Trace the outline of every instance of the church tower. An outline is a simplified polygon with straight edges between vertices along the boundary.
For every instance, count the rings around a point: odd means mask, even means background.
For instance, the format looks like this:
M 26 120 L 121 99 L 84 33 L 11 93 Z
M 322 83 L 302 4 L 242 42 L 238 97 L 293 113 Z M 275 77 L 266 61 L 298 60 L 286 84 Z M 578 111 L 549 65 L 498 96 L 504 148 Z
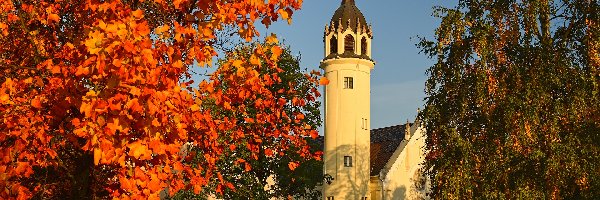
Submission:
M 370 199 L 368 189 L 370 174 L 369 164 L 370 156 L 370 71 L 374 69 L 374 62 L 371 58 L 371 51 L 372 29 L 366 22 L 365 18 L 355 4 L 354 0 L 342 0 L 340 7 L 335 12 L 330 23 L 326 25 L 324 34 L 325 52 L 325 57 L 321 62 L 321 66 L 330 82 L 325 87 L 324 101 L 325 109 L 325 130 L 324 171 L 326 178 L 323 189 L 323 199 L 328 200 L 357 200 Z

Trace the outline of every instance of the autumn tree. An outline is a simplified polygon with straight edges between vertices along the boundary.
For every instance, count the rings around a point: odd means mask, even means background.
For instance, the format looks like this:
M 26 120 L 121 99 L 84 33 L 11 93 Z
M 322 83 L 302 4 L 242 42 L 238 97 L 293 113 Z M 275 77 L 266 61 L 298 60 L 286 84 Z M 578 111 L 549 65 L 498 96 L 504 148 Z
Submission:
M 256 137 L 246 137 L 242 138 L 225 150 L 216 164 L 221 177 L 210 179 L 205 193 L 196 195 L 189 191 L 176 195 L 176 199 L 201 198 L 212 195 L 218 198 L 231 199 L 267 199 L 281 197 L 295 196 L 318 197 L 319 192 L 314 189 L 322 178 L 321 173 L 315 173 L 322 169 L 321 150 L 317 140 L 318 134 L 315 128 L 321 126 L 319 94 L 317 89 L 319 72 L 308 73 L 300 69 L 300 58 L 292 55 L 290 47 L 281 48 L 273 48 L 276 41 L 267 41 L 262 43 L 239 44 L 233 51 L 227 53 L 225 58 L 218 61 L 218 70 L 209 78 L 215 82 L 214 88 L 230 99 L 230 107 L 241 107 L 242 112 L 238 110 L 228 110 L 221 106 L 215 104 L 216 99 L 204 99 L 202 107 L 211 108 L 213 118 L 221 120 L 228 119 L 235 119 L 239 122 L 234 130 L 219 133 L 222 141 L 229 144 L 230 137 L 236 137 L 236 131 L 256 133 Z M 298 130 L 288 129 L 281 127 L 300 127 L 310 131 L 310 136 L 303 138 L 308 145 L 295 145 L 296 140 L 281 132 Z M 258 77 L 264 77 L 265 90 L 248 92 L 252 90 L 239 81 L 252 82 L 256 80 L 246 79 L 248 71 L 256 71 Z M 268 55 L 275 53 L 280 54 L 276 69 L 264 58 L 256 57 L 254 52 L 265 50 Z M 219 189 L 220 178 L 228 182 L 235 183 L 236 188 L 226 188 L 222 194 L 212 192 Z M 255 64 L 247 68 L 235 67 L 229 60 L 247 60 Z M 282 106 L 282 110 L 270 110 L 264 108 L 273 103 Z M 273 122 L 273 116 L 289 116 L 288 120 Z M 253 95 L 259 100 L 251 101 L 239 97 L 245 95 Z M 311 155 L 302 155 L 310 151 Z M 192 153 L 198 149 L 190 149 Z M 238 78 L 231 77 L 243 76 Z
M 427 134 L 426 146 L 427 154 L 425 166 L 432 181 L 432 197 L 443 199 L 596 199 L 600 197 L 600 6 L 596 0 L 580 1 L 569 0 L 559 1 L 540 0 L 522 1 L 460 0 L 455 8 L 435 8 L 435 15 L 441 18 L 441 25 L 435 30 L 435 40 L 423 39 L 419 44 L 422 51 L 437 62 L 426 71 L 429 77 L 426 83 L 426 107 L 421 114 Z
M 285 137 L 288 142 L 272 147 L 273 152 L 285 152 L 291 147 L 298 148 L 297 152 L 304 157 L 314 156 L 308 150 L 304 138 L 313 134 L 314 128 L 301 123 L 289 123 L 273 128 L 272 134 L 266 135 L 258 130 L 245 131 L 238 125 L 251 122 L 236 117 L 252 108 L 255 120 L 276 125 L 284 121 L 297 120 L 301 115 L 284 115 L 285 95 L 294 91 L 282 90 L 281 98 L 269 102 L 263 99 L 273 82 L 279 80 L 275 74 L 261 74 L 258 69 L 283 70 L 277 65 L 282 50 L 276 43 L 256 49 L 248 59 L 225 60 L 216 73 L 224 73 L 235 69 L 237 73 L 224 75 L 224 79 L 211 79 L 196 86 L 190 78 L 190 72 L 193 67 L 210 65 L 216 53 L 217 33 L 225 28 L 233 28 L 241 38 L 249 40 L 258 35 L 255 23 L 269 24 L 279 19 L 291 20 L 292 12 L 300 8 L 302 0 L 237 1 L 191 0 L 156 0 L 138 1 L 120 0 L 48 1 L 8 0 L 0 2 L 0 132 L 0 198 L 73 198 L 157 198 L 160 191 L 167 191 L 170 196 L 183 189 L 197 193 L 215 177 L 222 177 L 216 167 L 224 152 L 234 148 L 247 149 L 251 155 L 258 155 L 262 140 Z M 206 101 L 210 101 L 224 113 L 236 113 L 235 117 L 216 116 L 211 107 L 204 107 Z M 219 178 L 216 193 L 225 188 L 234 188 L 233 184 Z M 230 81 L 227 89 L 217 89 L 223 80 Z M 186 153 L 185 148 L 194 148 L 193 153 Z M 251 140 L 249 145 L 235 146 Z M 310 101 L 299 96 L 297 100 Z

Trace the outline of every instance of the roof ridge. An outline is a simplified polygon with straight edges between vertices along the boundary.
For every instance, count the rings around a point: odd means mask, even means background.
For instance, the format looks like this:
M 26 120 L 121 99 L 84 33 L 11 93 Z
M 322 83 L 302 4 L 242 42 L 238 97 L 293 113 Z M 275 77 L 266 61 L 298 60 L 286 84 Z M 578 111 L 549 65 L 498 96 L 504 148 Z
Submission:
M 401 126 L 406 126 L 407 123 L 405 123 L 403 124 L 393 125 L 385 127 L 378 128 L 374 129 L 371 129 L 371 131 L 376 130 L 384 129 L 389 128 Z M 415 123 L 410 122 L 407 124 L 411 125 Z

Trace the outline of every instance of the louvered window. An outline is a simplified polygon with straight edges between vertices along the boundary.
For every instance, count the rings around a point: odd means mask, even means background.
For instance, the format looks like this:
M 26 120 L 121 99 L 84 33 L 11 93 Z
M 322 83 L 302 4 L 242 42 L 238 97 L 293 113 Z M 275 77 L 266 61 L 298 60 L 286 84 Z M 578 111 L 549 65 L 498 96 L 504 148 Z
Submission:
M 337 39 L 334 35 L 330 40 L 330 54 L 332 54 L 337 53 L 338 49 L 337 47 L 338 43 Z
M 351 35 L 347 35 L 344 40 L 344 48 L 345 52 L 354 52 L 354 46 L 355 42 L 354 41 L 354 37 Z

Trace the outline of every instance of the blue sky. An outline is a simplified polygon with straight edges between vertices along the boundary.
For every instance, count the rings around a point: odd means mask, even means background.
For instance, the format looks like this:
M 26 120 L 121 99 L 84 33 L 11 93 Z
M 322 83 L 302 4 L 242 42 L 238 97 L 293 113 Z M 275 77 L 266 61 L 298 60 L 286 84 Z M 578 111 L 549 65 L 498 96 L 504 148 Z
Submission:
M 426 78 L 425 70 L 434 63 L 424 55 L 419 54 L 419 49 L 414 45 L 418 42 L 417 35 L 432 39 L 435 28 L 439 25 L 440 20 L 431 16 L 433 6 L 438 5 L 452 7 L 456 0 L 376 0 L 356 0 L 356 4 L 373 28 L 374 36 L 372 47 L 372 56 L 376 64 L 371 76 L 371 125 L 373 129 L 395 125 L 406 122 L 408 120 L 413 121 L 416 116 L 417 108 L 423 107 L 424 101 L 424 86 Z M 291 26 L 283 21 L 277 22 L 266 30 L 261 29 L 261 34 L 268 33 L 274 33 L 287 44 L 291 46 L 293 52 L 301 54 L 301 66 L 309 70 L 318 69 L 319 63 L 323 56 L 323 37 L 324 27 L 330 20 L 335 10 L 339 7 L 341 0 L 304 0 L 302 9 L 294 13 Z

